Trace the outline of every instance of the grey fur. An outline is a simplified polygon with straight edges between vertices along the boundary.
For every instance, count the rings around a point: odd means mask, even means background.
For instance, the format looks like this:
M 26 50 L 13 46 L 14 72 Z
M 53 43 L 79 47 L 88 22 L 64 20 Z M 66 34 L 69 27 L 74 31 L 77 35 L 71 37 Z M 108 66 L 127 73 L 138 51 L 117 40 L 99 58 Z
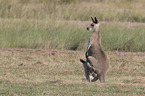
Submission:
M 109 67 L 108 64 L 107 57 L 102 47 L 101 42 L 101 37 L 99 31 L 99 22 L 95 16 L 94 20 L 93 18 L 91 18 L 93 22 L 91 25 L 91 26 L 86 29 L 90 30 L 91 27 L 93 29 L 93 33 L 91 35 L 89 39 L 89 41 L 86 53 L 86 61 L 85 61 L 81 59 L 79 60 L 83 63 L 84 67 L 85 74 L 86 78 L 89 82 L 93 82 L 98 80 L 99 78 L 100 82 L 105 82 L 105 77 Z M 90 76 L 90 74 L 93 78 L 91 80 Z M 92 26 L 92 24 L 93 24 L 95 25 Z

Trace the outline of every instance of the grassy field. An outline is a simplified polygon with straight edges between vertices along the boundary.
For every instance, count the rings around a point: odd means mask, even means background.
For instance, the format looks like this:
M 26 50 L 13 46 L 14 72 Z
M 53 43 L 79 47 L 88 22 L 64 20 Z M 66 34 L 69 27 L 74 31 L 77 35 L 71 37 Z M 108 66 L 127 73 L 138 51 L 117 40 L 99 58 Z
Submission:
M 143 96 L 145 93 L 145 43 L 145 13 L 145 0 L 0 0 L 0 96 L 117 96 Z M 84 55 L 91 32 L 87 32 L 86 27 L 91 23 L 90 16 L 96 17 L 100 20 L 100 31 L 102 38 L 102 44 L 107 54 L 109 63 L 109 71 L 106 78 L 106 83 L 100 83 L 99 81 L 92 83 L 87 82 L 84 75 L 83 65 L 79 61 L 80 58 L 85 59 Z
M 33 49 L 37 48 L 46 49 L 70 50 L 82 50 L 86 49 L 89 37 L 92 32 L 90 32 L 86 30 L 87 26 L 89 26 L 90 22 L 74 22 L 54 21 L 50 20 L 46 21 L 42 20 L 32 20 L 8 19 L 9 20 L 2 19 L 0 23 L 0 47 L 3 48 L 29 48 Z M 125 24 L 126 25 L 121 24 L 117 24 L 112 22 L 113 23 L 107 24 L 109 23 L 101 23 L 100 26 L 100 31 L 102 38 L 102 42 L 104 49 L 110 51 L 114 50 L 123 51 L 130 51 L 135 52 L 140 51 L 145 52 L 145 45 L 144 40 L 145 34 L 144 29 L 145 31 L 145 25 L 139 26 L 133 26 Z
M 47 49 L 70 50 L 82 50 L 86 49 L 88 39 L 91 33 L 87 32 L 86 27 L 90 24 L 83 21 L 88 20 L 91 22 L 90 17 L 95 15 L 101 21 L 110 22 L 110 24 L 106 23 L 101 25 L 100 31 L 102 36 L 102 43 L 105 50 L 110 51 L 114 50 L 123 51 L 127 51 L 136 52 L 140 51 L 145 52 L 145 45 L 144 40 L 145 34 L 144 29 L 145 31 L 145 25 L 141 26 L 134 26 L 124 25 L 113 23 L 116 22 L 145 22 L 145 6 L 144 8 L 145 0 L 88 0 L 72 0 L 32 0 L 0 0 L 0 48 L 29 48 L 33 49 L 38 48 Z M 75 20 L 76 21 L 82 21 L 81 23 L 77 23 L 67 22 L 66 21 L 71 21 Z
M 145 57 L 145 53 L 135 53 L 127 52 L 129 53 L 113 52 L 106 52 L 108 56 L 109 64 L 109 71 L 106 78 L 106 83 L 101 83 L 98 81 L 93 83 L 89 83 L 85 78 L 84 74 L 83 65 L 79 61 L 80 58 L 85 58 L 84 51 L 57 51 L 53 50 L 31 49 L 0 49 L 0 64 L 1 68 L 0 73 L 0 95 L 3 96 L 101 96 L 117 96 L 115 95 L 122 96 L 143 96 L 145 93 Z
M 97 16 L 99 20 L 104 21 L 118 21 L 137 22 L 145 22 L 145 6 L 144 8 L 145 1 L 143 0 L 0 0 L 0 17 L 3 18 L 10 18 L 29 19 L 48 19 L 67 20 L 82 20 L 82 21 L 86 20 L 90 20 L 90 16 Z

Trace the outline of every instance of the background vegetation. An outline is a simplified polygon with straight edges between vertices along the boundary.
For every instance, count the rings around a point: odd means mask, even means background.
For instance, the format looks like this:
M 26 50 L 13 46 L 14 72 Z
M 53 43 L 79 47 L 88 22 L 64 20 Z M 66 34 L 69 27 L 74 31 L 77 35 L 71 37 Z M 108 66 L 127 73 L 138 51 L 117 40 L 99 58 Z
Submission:
M 88 41 L 89 35 L 90 37 L 91 32 L 87 32 L 86 28 L 89 23 L 84 24 L 80 23 L 59 22 L 53 21 L 41 21 L 15 20 L 7 20 L 0 23 L 0 47 L 3 48 L 31 48 L 36 49 L 34 48 L 49 49 L 70 50 L 82 50 L 86 49 Z M 145 27 L 143 26 L 135 26 L 117 25 L 113 23 L 114 24 L 102 24 L 100 27 L 102 38 L 102 42 L 104 49 L 110 51 L 114 50 L 123 51 L 145 51 L 145 42 L 144 44 L 145 31 L 144 33 Z
M 101 24 L 101 29 L 100 29 L 102 37 L 102 42 L 104 49 L 110 51 L 114 50 L 125 51 L 145 51 L 144 36 L 145 38 L 144 26 L 137 26 L 137 24 L 134 26 L 125 25 L 113 23 L 114 22 L 145 22 L 145 6 L 144 8 L 145 1 L 143 0 L 86 0 L 29 0 L 0 0 L 0 48 L 35 48 L 52 49 L 75 50 L 82 50 L 86 49 L 88 39 L 91 33 L 87 32 L 86 28 L 90 23 L 82 21 L 90 21 L 91 23 L 90 16 L 96 16 L 100 21 L 111 22 L 110 24 L 107 23 Z M 73 21 L 79 21 L 74 23 Z
M 12 0 L 0 0 L 0 17 L 3 18 L 7 18 L 34 19 L 48 19 L 67 20 L 90 20 L 90 16 L 96 16 L 102 21 L 120 21 L 139 22 L 145 22 L 145 6 L 144 8 L 145 1 L 143 0 Z

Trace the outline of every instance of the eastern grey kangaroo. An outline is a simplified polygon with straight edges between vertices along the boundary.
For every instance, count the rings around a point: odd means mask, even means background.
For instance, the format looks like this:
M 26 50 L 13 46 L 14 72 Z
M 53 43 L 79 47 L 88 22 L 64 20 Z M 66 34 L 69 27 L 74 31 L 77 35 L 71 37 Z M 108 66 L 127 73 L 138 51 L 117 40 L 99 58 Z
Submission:
M 87 30 L 91 31 L 91 30 L 93 31 L 89 39 L 88 46 L 86 52 L 86 61 L 85 61 L 81 59 L 80 60 L 83 64 L 84 69 L 86 78 L 89 82 L 93 82 L 98 80 L 99 78 L 100 82 L 105 82 L 105 76 L 109 67 L 108 64 L 107 57 L 102 47 L 101 42 L 101 37 L 99 31 L 99 22 L 96 17 L 94 18 L 91 17 L 91 18 L 93 22 L 93 24 L 92 22 L 88 28 L 87 26 Z

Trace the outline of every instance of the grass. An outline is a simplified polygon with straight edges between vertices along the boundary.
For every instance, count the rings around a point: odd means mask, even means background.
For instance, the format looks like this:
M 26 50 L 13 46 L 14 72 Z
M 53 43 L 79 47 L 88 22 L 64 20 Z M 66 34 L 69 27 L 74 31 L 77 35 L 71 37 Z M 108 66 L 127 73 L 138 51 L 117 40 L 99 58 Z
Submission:
M 144 78 L 145 74 L 144 70 L 145 64 L 145 53 L 127 53 L 107 52 L 109 63 L 109 71 L 106 78 L 106 83 L 101 83 L 98 81 L 93 83 L 89 83 L 85 78 L 82 64 L 79 62 L 79 58 L 85 58 L 84 51 L 73 52 L 61 51 L 55 51 L 36 49 L 35 50 L 31 49 L 0 49 L 0 64 L 1 68 L 0 73 L 0 95 L 5 96 L 13 95 L 30 96 L 34 95 L 37 96 L 47 95 L 52 96 L 56 95 L 63 96 L 69 96 L 67 95 L 74 96 L 72 95 L 87 96 L 101 95 L 110 96 L 114 95 L 127 96 L 140 96 L 144 95 L 145 82 Z
M 76 27 L 74 24 L 72 28 L 70 23 L 70 25 L 67 25 L 67 23 L 61 23 L 57 22 L 60 24 L 55 23 L 50 21 L 51 22 L 31 22 L 27 21 L 13 22 L 9 21 L 7 22 L 1 23 L 1 43 L 1 47 L 10 48 L 27 48 L 47 48 L 52 49 L 50 48 L 59 49 L 64 49 L 62 48 L 70 49 L 72 48 L 74 44 L 80 43 L 80 41 L 83 37 L 82 36 L 80 36 L 82 32 L 82 27 L 80 30 L 79 28 L 81 27 Z M 82 34 L 85 35 L 85 34 L 86 33 Z M 76 28 L 73 28 L 74 27 Z
M 116 0 L 118 1 L 110 0 L 88 0 L 73 0 L 58 0 L 54 1 L 50 0 L 10 0 L 0 0 L 0 40 L 0 48 L 31 48 L 33 49 L 38 48 L 47 49 L 70 50 L 82 50 L 86 49 L 88 39 L 91 33 L 86 33 L 86 28 L 90 23 L 77 23 L 63 22 L 68 20 L 73 21 L 71 20 L 81 21 L 90 20 L 90 16 L 96 16 L 100 21 L 123 22 L 144 22 L 145 18 L 144 10 L 145 10 L 144 4 L 144 0 Z M 102 37 L 102 42 L 104 49 L 110 51 L 114 50 L 123 51 L 145 51 L 144 38 L 145 34 L 144 30 L 145 30 L 144 26 L 136 26 L 116 25 L 116 23 L 108 24 L 101 24 L 101 29 L 100 29 Z
M 0 0 L 0 67 L 0 96 L 44 96 L 56 96 L 54 95 L 63 96 L 95 96 L 99 95 L 106 96 L 117 96 L 115 95 L 124 96 L 143 96 L 145 93 L 145 74 L 144 70 L 145 66 L 145 54 L 138 51 L 145 52 L 145 45 L 144 40 L 145 34 L 144 30 L 145 30 L 144 26 L 137 26 L 123 25 L 115 22 L 145 22 L 144 5 L 145 1 L 143 0 L 82 0 L 12 0 Z M 109 71 L 106 78 L 106 83 L 100 83 L 99 81 L 92 83 L 88 83 L 86 79 L 85 79 L 83 67 L 79 60 L 81 58 L 85 58 L 84 54 L 85 52 L 89 37 L 91 33 L 86 31 L 86 27 L 90 24 L 87 22 L 72 22 L 73 20 L 80 21 L 90 21 L 91 16 L 96 16 L 101 21 L 111 21 L 111 24 L 101 22 L 100 29 L 101 34 L 102 38 L 102 44 L 104 49 L 108 51 L 131 51 L 129 52 L 107 52 L 109 64 Z M 69 50 L 82 50 L 80 51 L 67 51 Z M 60 51 L 62 50 L 68 50 L 66 51 Z M 134 52 L 140 52 L 138 53 L 132 53 Z M 69 22 L 65 21 L 69 20 Z
M 89 24 L 90 23 L 80 22 L 73 22 L 75 23 L 67 22 L 54 21 L 50 20 L 49 21 L 33 20 L 21 20 L 15 19 L 17 20 L 13 20 L 9 19 L 11 20 L 1 20 L 0 27 L 0 47 L 3 48 L 29 48 L 33 49 L 37 48 L 46 49 L 69 50 L 85 50 L 87 45 L 89 36 L 90 36 L 91 32 L 87 32 L 86 28 Z M 144 30 L 145 30 L 144 26 L 138 26 L 118 25 L 114 24 L 116 23 L 108 24 L 102 24 L 101 22 L 100 29 L 100 30 L 102 38 L 102 42 L 104 49 L 110 51 L 114 50 L 123 51 L 136 51 L 134 52 L 141 51 L 145 52 L 144 38 L 145 34 Z
M 144 12 L 145 8 L 144 5 L 145 1 L 143 0 L 54 0 L 12 0 L 4 0 L 6 1 L 0 0 L 0 18 L 7 18 L 32 19 L 48 19 L 67 20 L 81 20 L 83 21 L 90 20 L 91 15 L 92 16 L 96 16 L 102 21 L 117 21 L 136 22 L 145 22 L 145 16 Z
M 102 32 L 102 43 L 105 49 L 107 50 L 111 50 L 126 51 L 142 51 L 144 52 L 145 50 L 144 48 L 145 44 L 141 41 L 145 41 L 144 40 L 145 33 L 143 32 L 144 28 L 143 26 L 122 26 L 122 25 L 120 26 L 112 24 L 113 25 L 106 25 L 102 26 L 101 30 Z M 111 46 L 108 46 L 109 45 Z

